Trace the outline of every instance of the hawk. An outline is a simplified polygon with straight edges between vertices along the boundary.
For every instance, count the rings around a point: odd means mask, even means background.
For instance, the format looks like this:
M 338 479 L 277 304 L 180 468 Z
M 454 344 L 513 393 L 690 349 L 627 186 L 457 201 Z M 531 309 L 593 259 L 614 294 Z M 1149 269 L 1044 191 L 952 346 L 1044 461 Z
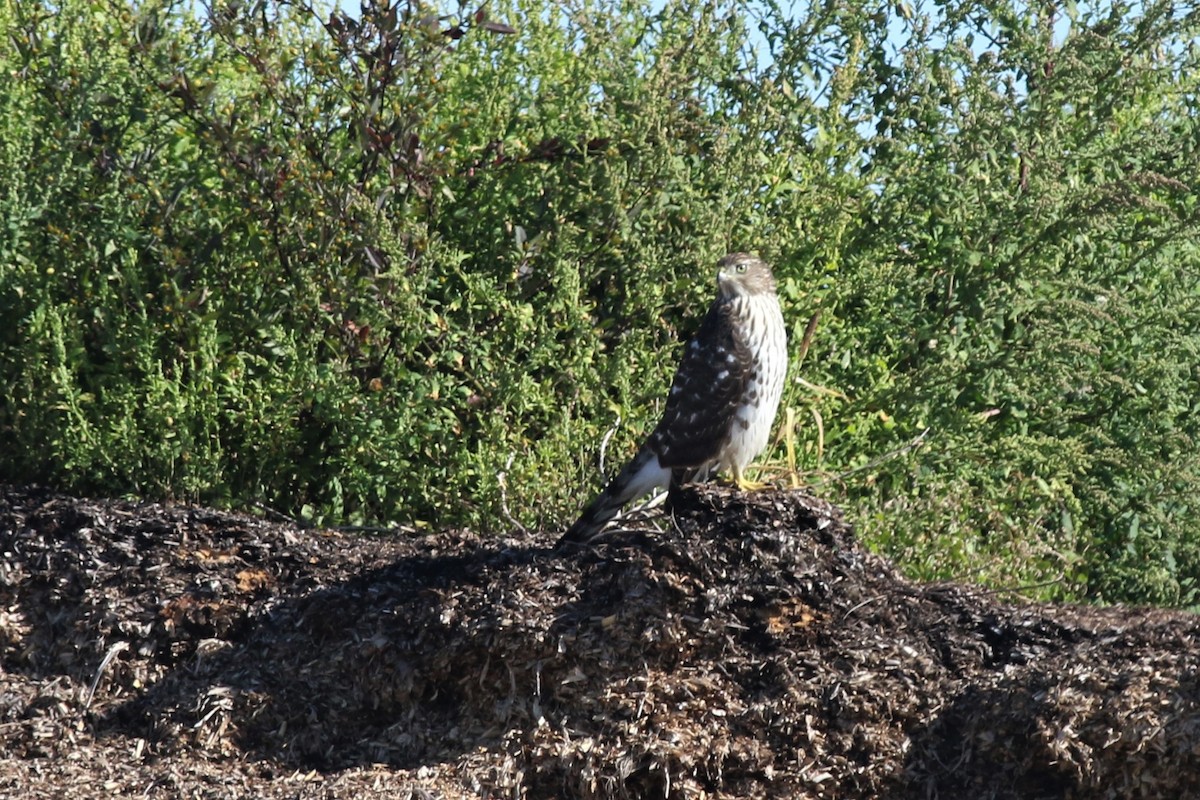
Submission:
M 722 258 L 717 265 L 718 294 L 693 338 L 688 342 L 670 388 L 663 417 L 632 460 L 609 483 L 559 541 L 557 546 L 586 542 L 600 532 L 626 503 L 652 490 L 707 477 L 715 471 L 728 470 L 740 489 L 756 488 L 743 474 L 749 463 L 765 449 L 780 400 L 788 361 L 786 332 L 772 272 L 763 260 L 748 253 L 732 253 Z

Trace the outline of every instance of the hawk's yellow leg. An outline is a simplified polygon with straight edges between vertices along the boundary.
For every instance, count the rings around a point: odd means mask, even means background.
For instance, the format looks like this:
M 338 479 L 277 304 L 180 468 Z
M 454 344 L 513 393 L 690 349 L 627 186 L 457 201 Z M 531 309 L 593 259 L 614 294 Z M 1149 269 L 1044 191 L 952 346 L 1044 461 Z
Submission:
M 769 488 L 769 484 L 751 480 L 746 477 L 740 468 L 734 466 L 732 469 L 734 482 L 738 489 L 742 491 L 757 491 Z

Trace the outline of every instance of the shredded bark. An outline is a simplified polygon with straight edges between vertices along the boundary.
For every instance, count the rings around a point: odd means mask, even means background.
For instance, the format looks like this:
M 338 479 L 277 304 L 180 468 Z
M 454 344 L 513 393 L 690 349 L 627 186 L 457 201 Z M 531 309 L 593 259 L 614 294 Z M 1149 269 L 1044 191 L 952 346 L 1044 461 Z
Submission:
M 552 552 L 553 533 L 502 539 L 455 530 L 419 538 L 314 531 L 201 508 L 72 498 L 35 488 L 0 487 L 0 796 L 35 798 L 134 795 L 151 798 L 552 798 L 1166 798 L 1200 796 L 1200 680 L 1196 675 L 1200 620 L 1180 612 L 1019 604 L 966 585 L 916 585 L 859 546 L 838 510 L 801 492 L 738 493 L 712 488 L 683 490 L 664 532 L 642 524 L 574 553 Z

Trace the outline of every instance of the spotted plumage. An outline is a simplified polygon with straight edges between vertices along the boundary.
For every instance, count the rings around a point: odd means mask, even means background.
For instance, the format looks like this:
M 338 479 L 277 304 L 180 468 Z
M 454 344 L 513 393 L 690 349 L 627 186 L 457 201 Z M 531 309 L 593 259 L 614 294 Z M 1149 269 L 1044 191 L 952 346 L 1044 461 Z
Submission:
M 630 501 L 654 489 L 706 477 L 715 471 L 729 471 L 737 484 L 744 488 L 750 485 L 744 478 L 745 467 L 765 449 L 780 399 L 787 366 L 786 331 L 776 293 L 775 280 L 768 265 L 754 255 L 735 252 L 719 260 L 717 276 L 718 294 L 693 338 L 687 343 L 669 393 L 662 418 L 634 458 L 619 472 L 559 541 L 559 545 L 589 541 Z

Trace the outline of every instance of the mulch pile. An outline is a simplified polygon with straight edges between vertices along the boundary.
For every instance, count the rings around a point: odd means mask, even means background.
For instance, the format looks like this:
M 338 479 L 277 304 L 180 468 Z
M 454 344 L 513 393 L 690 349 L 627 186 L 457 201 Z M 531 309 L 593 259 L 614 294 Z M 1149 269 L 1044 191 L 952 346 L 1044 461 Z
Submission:
M 1144 798 L 1200 798 L 1200 619 L 1176 612 L 1011 604 L 981 590 L 955 585 L 916 585 L 859 546 L 837 510 L 800 492 L 733 493 L 713 488 L 687 489 L 674 499 L 675 519 L 662 533 L 644 524 L 572 553 L 554 553 L 551 534 L 505 539 L 455 531 L 419 538 L 314 531 L 198 508 L 76 499 L 36 489 L 0 488 L 0 797 L 505 798 Z

